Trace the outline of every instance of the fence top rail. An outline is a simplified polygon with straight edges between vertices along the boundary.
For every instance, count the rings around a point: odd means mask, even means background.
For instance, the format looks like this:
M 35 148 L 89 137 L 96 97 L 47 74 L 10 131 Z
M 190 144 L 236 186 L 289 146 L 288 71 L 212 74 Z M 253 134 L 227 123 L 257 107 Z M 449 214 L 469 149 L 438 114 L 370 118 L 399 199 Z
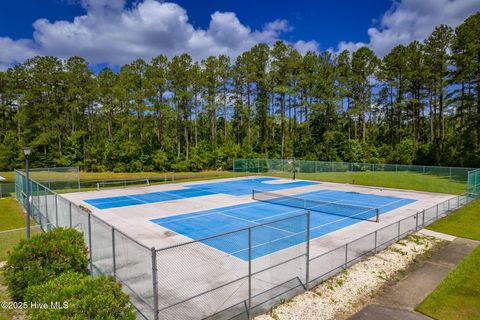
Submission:
M 29 168 L 29 171 L 47 171 L 54 172 L 55 170 L 70 169 L 74 169 L 78 171 L 79 171 L 79 167 L 78 166 L 76 167 L 53 167 L 35 168 Z M 25 169 L 24 168 L 20 168 L 18 169 L 14 169 L 14 171 L 25 171 Z
M 182 246 L 200 242 L 227 235 L 235 233 L 242 232 L 246 231 L 250 229 L 253 229 L 267 225 L 272 224 L 279 222 L 304 216 L 304 217 L 308 216 L 308 212 L 304 212 L 304 213 L 283 218 L 276 220 L 263 223 L 248 227 L 246 227 L 218 234 L 195 240 L 185 242 L 162 248 L 156 249 L 157 252 L 164 251 Z
M 423 168 L 423 167 L 427 168 L 454 169 L 462 169 L 470 171 L 473 170 L 475 171 L 480 169 L 476 168 L 469 167 L 451 166 L 439 166 L 417 165 L 396 164 L 388 163 L 374 163 L 352 162 L 343 162 L 333 161 L 311 160 L 306 160 L 296 159 L 295 162 L 307 162 L 318 163 L 339 164 L 348 165 L 352 164 L 359 165 L 368 165 L 385 166 L 389 165 L 392 166 L 415 167 Z M 235 159 L 234 162 L 239 161 L 283 161 L 287 162 L 287 159 L 278 159 L 256 158 L 252 158 L 250 159 Z

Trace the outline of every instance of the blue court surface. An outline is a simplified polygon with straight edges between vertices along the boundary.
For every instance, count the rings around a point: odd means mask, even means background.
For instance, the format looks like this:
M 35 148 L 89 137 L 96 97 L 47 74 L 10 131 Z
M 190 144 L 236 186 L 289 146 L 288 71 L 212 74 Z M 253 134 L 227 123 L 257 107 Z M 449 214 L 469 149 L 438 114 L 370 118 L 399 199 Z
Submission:
M 306 240 L 306 218 L 304 209 L 299 209 L 277 203 L 255 201 L 249 203 L 156 219 L 150 221 L 194 240 L 201 240 L 204 244 L 246 261 L 249 255 L 248 248 L 248 230 L 230 233 L 245 228 L 252 227 L 251 232 L 252 250 L 251 254 L 252 260 L 301 243 Z M 322 190 L 301 194 L 294 194 L 296 198 L 333 202 L 346 205 L 378 207 L 381 215 L 416 201 L 411 199 L 329 190 Z M 343 213 L 337 214 L 329 214 L 311 210 L 310 219 L 310 237 L 313 239 L 362 221 L 362 219 L 348 217 L 348 213 L 343 217 Z M 220 237 L 212 237 L 223 233 L 228 233 Z
M 273 191 L 300 187 L 318 184 L 318 182 L 304 181 L 295 181 L 284 183 L 277 183 L 273 184 L 267 183 L 272 181 L 279 180 L 278 178 L 248 178 L 246 179 L 241 179 L 224 182 L 217 182 L 189 185 L 186 187 L 189 189 L 182 189 L 160 192 L 156 192 L 137 194 L 122 196 L 88 199 L 84 201 L 98 209 L 107 209 L 144 204 L 156 203 L 160 202 L 198 197 L 215 194 L 226 194 L 236 196 L 251 194 L 252 189 L 267 191 Z
M 307 186 L 320 184 L 319 182 L 307 181 L 295 181 L 284 183 L 268 183 L 278 180 L 278 178 L 264 177 L 260 178 L 253 178 L 220 182 L 206 183 L 190 185 L 187 187 L 207 191 L 219 194 L 227 194 L 237 196 L 247 195 L 252 193 L 252 189 L 266 191 L 274 191 L 287 189 Z
M 129 206 L 136 205 L 153 203 L 197 197 L 214 194 L 208 191 L 193 189 L 180 189 L 178 190 L 174 190 L 162 192 L 158 192 L 146 193 L 123 196 L 110 197 L 84 200 L 87 203 L 99 209 L 106 209 Z

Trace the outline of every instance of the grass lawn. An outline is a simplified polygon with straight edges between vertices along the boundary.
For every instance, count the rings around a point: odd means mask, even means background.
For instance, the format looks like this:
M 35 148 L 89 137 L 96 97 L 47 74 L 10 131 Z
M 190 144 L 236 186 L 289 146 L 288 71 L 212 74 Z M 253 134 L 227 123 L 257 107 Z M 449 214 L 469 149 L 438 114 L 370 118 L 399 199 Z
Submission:
M 427 227 L 427 229 L 456 236 L 480 241 L 480 200 L 478 200 L 456 211 L 444 219 L 439 220 Z
M 480 247 L 477 247 L 474 251 L 461 262 L 438 286 L 429 296 L 416 307 L 416 310 L 430 317 L 443 320 L 456 319 L 480 319 Z
M 9 171 L 3 172 L 0 171 L 0 176 L 6 179 L 7 180 L 2 180 L 2 182 L 8 183 L 12 183 L 15 182 L 14 172 L 13 171 Z
M 447 177 L 411 172 L 374 171 L 366 171 L 362 172 L 329 172 L 307 173 L 299 173 L 295 176 L 300 179 L 305 179 L 329 182 L 346 183 L 361 185 L 414 190 L 432 192 L 455 194 L 461 194 L 467 191 L 467 186 L 466 182 L 462 182 L 451 180 Z M 273 175 L 283 177 L 292 177 L 291 173 L 281 173 Z
M 413 172 L 371 171 L 365 171 L 363 172 L 329 172 L 307 173 L 298 173 L 297 178 L 329 182 L 347 183 L 361 185 L 403 189 L 454 194 L 461 194 L 466 192 L 467 187 L 466 182 L 451 180 L 447 177 Z M 203 171 L 201 172 L 182 172 L 178 173 L 148 172 L 121 173 L 107 172 L 80 172 L 80 179 L 83 184 L 82 189 L 87 190 L 94 189 L 94 186 L 88 184 L 89 181 L 93 181 L 119 179 L 127 179 L 158 178 L 166 176 L 170 182 L 173 175 L 176 181 L 180 181 L 185 182 L 190 181 L 229 178 L 233 176 L 251 175 L 254 173 L 243 173 L 239 172 L 234 174 L 227 171 Z M 0 172 L 0 176 L 6 177 L 7 182 L 14 182 L 14 177 L 13 172 Z M 268 175 L 291 178 L 292 173 L 264 173 Z M 40 175 L 44 175 L 47 180 L 47 173 L 36 173 L 36 178 L 40 179 Z M 50 177 L 54 178 L 55 173 L 49 173 Z M 59 173 L 59 180 L 63 174 Z
M 19 203 L 13 198 L 0 198 L 0 261 L 6 260 L 7 252 L 21 239 L 25 238 L 26 234 L 24 229 L 12 231 L 4 231 L 8 230 L 20 228 L 25 228 L 25 215 Z M 31 233 L 34 234 L 40 232 L 38 227 L 31 228 Z M 35 225 L 33 218 L 30 224 Z
M 426 315 L 436 319 L 480 319 L 480 245 L 458 265 L 437 287 L 429 296 L 416 307 L 416 310 Z M 480 240 L 480 223 L 479 219 L 480 207 L 480 200 L 476 201 L 429 226 L 428 229 L 460 237 L 468 238 L 476 240 Z

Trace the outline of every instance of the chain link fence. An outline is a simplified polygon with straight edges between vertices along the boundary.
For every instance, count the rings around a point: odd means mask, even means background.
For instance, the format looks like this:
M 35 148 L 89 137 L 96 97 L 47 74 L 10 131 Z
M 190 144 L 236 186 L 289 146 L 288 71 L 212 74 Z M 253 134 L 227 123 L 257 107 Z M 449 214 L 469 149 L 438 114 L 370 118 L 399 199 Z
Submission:
M 15 229 L 0 231 L 0 262 L 7 260 L 9 252 L 17 245 L 19 241 L 26 238 L 26 228 L 18 228 Z M 37 234 L 42 232 L 41 227 L 38 225 L 31 226 L 30 231 L 32 235 Z
M 93 276 L 100 274 L 111 275 L 122 284 L 123 290 L 128 293 L 140 319 L 249 319 L 329 278 L 357 261 L 426 226 L 477 198 L 470 193 L 457 196 L 425 210 L 418 212 L 359 238 L 321 253 L 311 254 L 310 224 L 310 212 L 194 241 L 189 241 L 165 248 L 149 248 L 82 208 L 69 201 L 40 182 L 30 180 L 28 186 L 31 196 L 27 199 L 27 182 L 24 172 L 16 171 L 16 198 L 25 206 L 28 200 L 39 229 L 45 231 L 55 226 L 73 227 L 82 232 L 89 249 L 90 269 Z M 288 236 L 279 237 L 277 230 L 288 231 Z
M 25 208 L 29 200 L 32 216 L 38 225 L 39 230 L 47 231 L 56 226 L 75 228 L 83 233 L 85 242 L 89 249 L 90 271 L 93 276 L 101 274 L 108 276 L 114 276 L 117 281 L 122 284 L 123 290 L 130 295 L 131 301 L 137 311 L 138 319 L 153 319 L 153 285 L 152 250 L 89 212 L 85 209 L 76 205 L 49 188 L 44 184 L 34 180 L 34 177 L 44 179 L 50 182 L 50 186 L 64 190 L 76 185 L 78 181 L 75 177 L 70 180 L 65 177 L 64 172 L 75 172 L 75 170 L 60 169 L 59 173 L 55 173 L 55 167 L 44 171 L 37 169 L 28 183 L 30 197 L 27 200 L 27 181 L 24 171 L 15 170 L 16 185 L 15 192 L 18 200 Z M 54 181 L 52 177 L 58 177 Z
M 293 161 L 273 159 L 236 159 L 233 164 L 234 175 L 248 173 L 268 175 L 291 178 L 295 169 L 296 178 L 303 179 L 374 186 L 454 194 L 462 194 L 467 192 L 468 172 L 475 170 L 474 168 L 429 166 L 388 164 L 318 161 L 297 160 Z
M 468 193 L 472 196 L 476 197 L 480 197 L 480 168 L 476 170 L 470 171 L 468 177 Z
M 11 197 L 15 192 L 15 184 L 13 183 L 0 183 L 0 198 Z

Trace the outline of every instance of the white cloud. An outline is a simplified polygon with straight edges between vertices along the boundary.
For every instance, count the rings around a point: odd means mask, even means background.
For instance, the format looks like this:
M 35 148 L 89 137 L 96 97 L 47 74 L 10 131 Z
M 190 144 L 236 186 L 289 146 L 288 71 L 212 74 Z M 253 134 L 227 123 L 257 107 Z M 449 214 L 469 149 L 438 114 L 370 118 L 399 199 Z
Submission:
M 15 41 L 7 37 L 0 37 L 0 70 L 3 70 L 9 67 L 11 64 L 21 62 L 36 54 L 36 49 L 33 41 L 25 39 Z
M 346 42 L 347 41 L 341 41 L 338 45 L 338 52 L 341 52 L 345 50 L 352 52 L 362 47 L 366 46 L 368 45 L 362 42 L 357 42 L 355 43 L 350 41 Z
M 319 43 L 317 41 L 313 40 L 306 42 L 302 40 L 299 40 L 293 44 L 293 46 L 297 51 L 303 55 L 307 53 L 308 51 L 317 52 L 319 47 Z
M 369 40 L 369 44 L 348 42 L 343 41 L 339 43 L 338 51 L 344 49 L 355 50 L 362 46 L 366 45 L 372 49 L 378 56 L 383 56 L 387 53 L 395 46 L 401 44 L 407 44 L 414 40 L 423 40 L 429 36 L 436 26 L 441 24 L 445 24 L 454 28 L 460 24 L 469 16 L 480 10 L 480 1 L 476 0 L 402 0 L 395 2 L 392 6 L 382 17 L 378 28 L 373 27 L 368 29 Z
M 82 56 L 92 63 L 107 63 L 111 65 L 122 65 L 138 58 L 148 59 L 161 53 L 170 57 L 187 52 L 196 60 L 212 55 L 224 54 L 234 57 L 258 43 L 263 42 L 272 45 L 283 33 L 293 29 L 286 20 L 276 20 L 265 24 L 261 30 L 253 30 L 240 22 L 235 13 L 229 12 L 213 12 L 207 29 L 196 28 L 190 23 L 186 10 L 177 4 L 152 0 L 143 0 L 127 8 L 125 0 L 79 0 L 86 13 L 82 16 L 75 17 L 73 21 L 50 21 L 46 19 L 39 19 L 33 23 L 34 30 L 33 39 L 12 40 L 11 38 L 0 38 L 0 65 L 7 66 L 35 55 L 51 55 L 65 58 L 75 55 Z M 294 45 L 301 50 L 319 48 L 315 41 L 299 41 Z

